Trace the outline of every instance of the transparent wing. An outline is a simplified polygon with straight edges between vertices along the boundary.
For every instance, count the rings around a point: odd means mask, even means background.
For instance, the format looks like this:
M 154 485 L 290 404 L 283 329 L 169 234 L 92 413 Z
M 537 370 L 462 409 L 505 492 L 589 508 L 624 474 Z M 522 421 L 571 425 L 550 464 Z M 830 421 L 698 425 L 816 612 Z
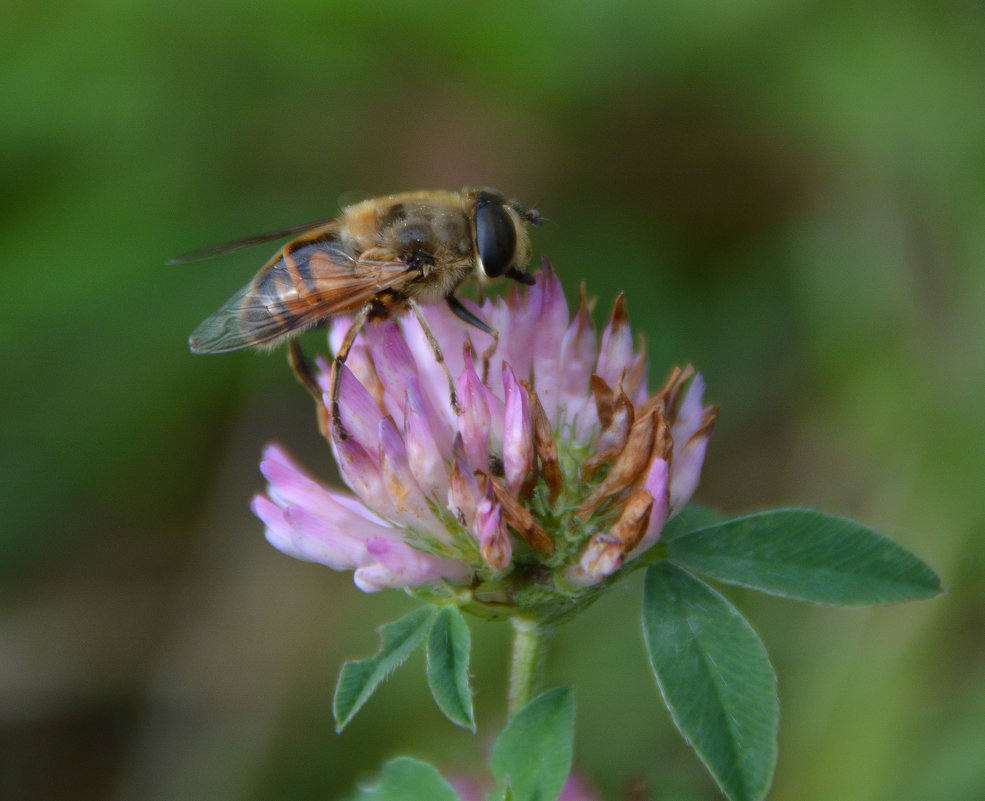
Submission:
M 233 296 L 215 313 L 198 326 L 189 339 L 189 346 L 193 353 L 214 354 L 273 344 L 285 337 L 323 323 L 336 314 L 355 310 L 384 290 L 399 287 L 411 281 L 418 273 L 403 261 L 356 258 L 340 249 L 322 244 L 278 256 L 247 285 Z
M 167 262 L 168 265 L 172 265 L 193 262 L 208 259 L 213 257 L 232 253 L 274 240 L 314 231 L 320 228 L 334 227 L 337 223 L 337 219 L 329 219 L 316 221 L 219 244 L 210 246 L 186 253 Z

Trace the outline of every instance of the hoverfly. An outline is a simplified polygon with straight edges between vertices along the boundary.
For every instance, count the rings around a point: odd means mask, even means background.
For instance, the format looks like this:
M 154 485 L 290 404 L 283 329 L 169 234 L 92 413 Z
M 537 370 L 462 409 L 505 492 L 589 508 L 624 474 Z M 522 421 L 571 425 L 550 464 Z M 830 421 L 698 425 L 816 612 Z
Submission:
M 416 316 L 448 380 L 453 408 L 458 411 L 454 383 L 434 335 L 418 306 L 445 301 L 458 318 L 497 339 L 497 332 L 467 309 L 453 294 L 463 282 L 475 278 L 481 285 L 504 275 L 527 285 L 535 280 L 525 271 L 530 259 L 529 225 L 539 225 L 540 214 L 490 188 L 467 188 L 460 191 L 415 191 L 363 201 L 344 208 L 340 217 L 265 234 L 188 254 L 176 261 L 195 261 L 293 234 L 301 234 L 279 250 L 254 278 L 193 332 L 188 346 L 196 354 L 222 353 L 289 341 L 289 359 L 297 377 L 319 400 L 322 394 L 294 338 L 301 331 L 326 324 L 336 314 L 354 312 L 353 321 L 334 357 L 331 373 L 330 410 L 337 436 L 346 437 L 340 418 L 338 399 L 342 367 L 359 332 L 368 322 L 382 320 L 409 309 Z

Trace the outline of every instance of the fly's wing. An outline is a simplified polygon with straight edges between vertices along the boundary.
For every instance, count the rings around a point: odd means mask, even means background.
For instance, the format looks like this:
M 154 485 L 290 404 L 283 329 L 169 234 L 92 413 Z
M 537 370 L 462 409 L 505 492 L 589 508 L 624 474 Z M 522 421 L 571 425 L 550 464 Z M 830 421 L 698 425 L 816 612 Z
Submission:
M 193 353 L 206 354 L 223 353 L 257 346 L 270 345 L 285 337 L 322 323 L 335 314 L 356 310 L 383 290 L 402 286 L 414 278 L 418 273 L 401 260 L 355 258 L 336 243 L 319 242 L 290 250 L 285 248 L 245 287 L 228 300 L 218 311 L 198 326 L 189 339 L 189 347 Z
M 203 260 L 222 255 L 234 253 L 266 242 L 315 231 L 321 228 L 330 228 L 337 224 L 337 219 L 315 221 L 303 224 L 206 247 L 186 253 L 167 262 L 168 266 Z

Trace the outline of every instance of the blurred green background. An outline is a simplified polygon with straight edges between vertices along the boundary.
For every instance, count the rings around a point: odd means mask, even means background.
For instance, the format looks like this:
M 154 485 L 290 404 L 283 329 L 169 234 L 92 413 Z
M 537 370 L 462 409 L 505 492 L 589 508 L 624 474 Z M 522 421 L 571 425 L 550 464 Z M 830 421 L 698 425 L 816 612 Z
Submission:
M 654 383 L 674 364 L 692 360 L 706 376 L 710 399 L 723 405 L 698 498 L 731 513 L 788 503 L 853 516 L 888 533 L 937 568 L 950 592 L 936 601 L 868 611 L 828 610 L 728 591 L 761 632 L 778 668 L 783 718 L 774 799 L 864 801 L 985 799 L 985 94 L 985 7 L 979 2 L 482 2 L 97 2 L 5 3 L 0 10 L 0 228 L 3 251 L 0 376 L 0 796 L 12 799 L 333 799 L 398 751 L 463 771 L 483 754 L 502 720 L 507 641 L 503 626 L 473 624 L 479 736 L 454 731 L 425 696 L 420 660 L 400 672 L 339 738 L 330 720 L 333 682 L 343 659 L 375 650 L 374 628 L 409 607 L 402 594 L 361 596 L 348 576 L 291 560 L 268 547 L 246 504 L 262 484 L 256 465 L 263 443 L 277 438 L 326 479 L 335 475 L 306 398 L 279 354 L 191 357 L 186 335 L 263 264 L 273 246 L 202 263 L 165 267 L 168 258 L 200 246 L 335 214 L 340 201 L 414 188 L 492 185 L 535 205 L 552 221 L 534 234 L 573 296 L 581 279 L 600 300 L 596 320 L 624 288 L 633 325 L 648 337 Z M 573 683 L 578 703 L 578 765 L 612 799 L 642 780 L 655 800 L 717 799 L 717 791 L 671 725 L 645 666 L 638 617 L 639 583 L 630 582 L 561 633 L 551 658 L 551 683 Z

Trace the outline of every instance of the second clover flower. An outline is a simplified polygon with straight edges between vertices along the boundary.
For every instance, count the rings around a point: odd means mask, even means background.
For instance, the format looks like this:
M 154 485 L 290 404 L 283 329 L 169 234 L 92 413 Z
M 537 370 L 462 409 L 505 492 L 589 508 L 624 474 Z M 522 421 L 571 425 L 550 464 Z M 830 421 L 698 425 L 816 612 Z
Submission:
M 584 296 L 572 319 L 557 277 L 546 263 L 534 286 L 473 309 L 499 333 L 498 343 L 484 333 L 466 329 L 443 305 L 423 309 L 455 380 L 460 415 L 452 410 L 447 380 L 418 322 L 412 316 L 367 328 L 357 341 L 342 372 L 339 400 L 344 439 L 328 423 L 329 365 L 320 359 L 319 383 L 324 393 L 319 416 L 351 494 L 331 490 L 310 477 L 278 446 L 269 446 L 260 465 L 269 489 L 254 500 L 252 509 L 265 523 L 269 541 L 287 554 L 338 569 L 354 569 L 356 585 L 366 592 L 398 587 L 455 597 L 458 602 L 508 613 L 536 606 L 561 611 L 658 541 L 664 522 L 685 507 L 697 485 L 707 445 L 719 409 L 703 405 L 704 382 L 690 366 L 674 370 L 660 391 L 648 393 L 646 355 L 634 346 L 621 295 L 600 338 L 595 333 Z M 330 336 L 337 347 L 348 323 L 339 319 Z

